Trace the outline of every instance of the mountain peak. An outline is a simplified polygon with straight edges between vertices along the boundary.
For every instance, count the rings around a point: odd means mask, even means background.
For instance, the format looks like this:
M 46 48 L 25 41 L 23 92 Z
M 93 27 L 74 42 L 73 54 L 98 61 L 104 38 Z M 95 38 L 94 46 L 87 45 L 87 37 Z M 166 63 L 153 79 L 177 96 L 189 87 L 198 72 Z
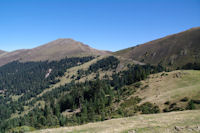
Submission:
M 98 50 L 90 47 L 89 46 L 82 43 L 74 40 L 70 38 L 60 38 L 56 40 L 55 40 L 40 46 L 32 49 L 23 50 L 19 50 L 7 53 L 6 55 L 2 56 L 0 56 L 0 66 L 6 64 L 15 60 L 19 60 L 24 62 L 29 61 L 38 61 L 53 60 L 57 60 L 62 59 L 66 57 L 88 56 L 106 55 L 110 52 Z

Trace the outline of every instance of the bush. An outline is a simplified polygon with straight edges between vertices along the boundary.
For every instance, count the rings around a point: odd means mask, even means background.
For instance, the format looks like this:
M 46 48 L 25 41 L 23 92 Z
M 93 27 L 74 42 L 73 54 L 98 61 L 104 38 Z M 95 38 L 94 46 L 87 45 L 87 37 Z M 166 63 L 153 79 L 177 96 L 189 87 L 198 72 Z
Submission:
M 171 109 L 175 107 L 176 105 L 176 103 L 172 103 L 169 108 Z
M 145 85 L 145 86 L 140 89 L 143 90 L 149 87 L 149 85 Z
M 187 107 L 186 108 L 187 110 L 191 110 L 195 109 L 194 101 L 192 100 L 191 99 L 188 103 Z
M 170 103 L 171 102 L 167 101 L 163 104 L 169 105 Z
M 183 111 L 184 109 L 180 107 L 175 107 L 170 110 L 171 111 Z
M 143 84 L 140 82 L 136 82 L 134 85 L 134 87 L 138 88 Z
M 152 103 L 147 102 L 143 104 L 140 106 L 140 112 L 141 110 L 143 114 L 148 114 L 159 113 L 160 111 L 159 107 L 157 105 L 153 105 Z
M 193 103 L 198 104 L 200 104 L 200 100 L 193 100 L 192 99 Z
M 189 100 L 187 99 L 189 98 L 185 97 L 180 100 L 181 102 L 185 102 Z
M 169 112 L 171 111 L 167 108 L 163 109 L 163 112 Z

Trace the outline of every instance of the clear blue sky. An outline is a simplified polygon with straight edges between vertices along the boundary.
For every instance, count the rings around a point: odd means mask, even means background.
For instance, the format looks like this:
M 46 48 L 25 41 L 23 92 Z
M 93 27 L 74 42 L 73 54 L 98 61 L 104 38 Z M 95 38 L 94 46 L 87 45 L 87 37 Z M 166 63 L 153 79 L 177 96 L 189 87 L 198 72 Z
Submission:
M 149 41 L 188 29 L 194 27 L 200 26 L 200 0 L 0 0 L 0 49 L 8 51 L 25 48 L 32 48 L 43 44 L 58 38 L 71 38 L 89 45 L 94 48 L 114 51 L 129 47 Z

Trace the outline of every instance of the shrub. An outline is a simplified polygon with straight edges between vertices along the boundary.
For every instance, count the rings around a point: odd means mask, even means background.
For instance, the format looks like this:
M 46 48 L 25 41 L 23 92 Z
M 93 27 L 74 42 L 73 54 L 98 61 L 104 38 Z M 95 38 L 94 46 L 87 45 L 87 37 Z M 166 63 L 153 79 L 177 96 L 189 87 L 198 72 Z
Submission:
M 143 114 L 148 114 L 159 113 L 160 111 L 159 107 L 157 105 L 153 105 L 152 103 L 147 102 L 143 104 L 140 106 L 140 112 L 141 110 Z
M 170 103 L 171 102 L 167 101 L 163 104 L 169 105 Z
M 167 108 L 163 109 L 163 112 L 169 112 L 171 111 Z
M 138 88 L 143 84 L 140 82 L 136 82 L 134 85 L 134 87 Z
M 176 103 L 172 103 L 169 108 L 171 109 L 175 107 L 176 105 Z
M 187 110 L 191 110 L 195 109 L 194 101 L 192 100 L 191 99 L 188 103 L 187 107 L 186 108 Z
M 149 87 L 149 85 L 146 85 L 142 88 L 141 89 L 143 90 Z
M 193 103 L 198 104 L 200 104 L 200 100 L 193 100 L 192 99 Z
M 189 98 L 185 97 L 180 100 L 181 102 L 185 102 L 189 100 L 187 99 Z
M 175 107 L 170 110 L 171 111 L 183 111 L 184 109 L 180 107 Z

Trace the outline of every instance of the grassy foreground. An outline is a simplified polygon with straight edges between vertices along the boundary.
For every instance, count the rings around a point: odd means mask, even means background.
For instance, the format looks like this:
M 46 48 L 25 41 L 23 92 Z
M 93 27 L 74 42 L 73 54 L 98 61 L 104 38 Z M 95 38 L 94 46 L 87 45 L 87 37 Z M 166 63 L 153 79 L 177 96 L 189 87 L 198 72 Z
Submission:
M 167 133 L 179 132 L 184 133 L 199 133 L 200 131 L 200 111 L 198 110 L 193 110 L 191 111 L 174 112 L 166 113 L 155 114 L 145 115 L 141 115 L 125 118 L 114 119 L 101 122 L 91 123 L 83 125 L 70 127 L 65 127 L 50 129 L 40 130 L 32 132 L 33 133 L 136 133 Z

